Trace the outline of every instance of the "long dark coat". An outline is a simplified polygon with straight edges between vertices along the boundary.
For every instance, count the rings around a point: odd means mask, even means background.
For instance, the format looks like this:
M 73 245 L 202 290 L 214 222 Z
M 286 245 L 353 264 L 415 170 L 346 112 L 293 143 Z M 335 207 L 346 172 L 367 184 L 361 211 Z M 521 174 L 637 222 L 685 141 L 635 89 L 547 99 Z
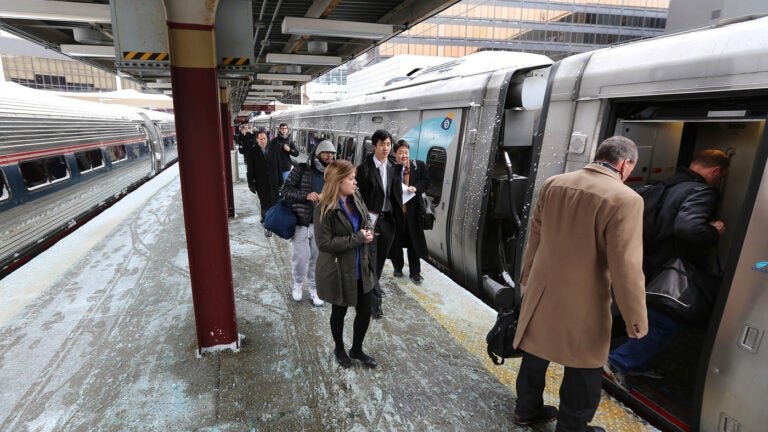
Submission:
M 266 156 L 257 143 L 251 152 L 251 157 L 252 165 L 248 171 L 253 173 L 253 179 L 254 185 L 259 197 L 262 210 L 265 210 L 275 204 L 279 198 L 279 190 L 283 182 L 279 160 L 279 149 L 276 144 L 272 145 L 268 142 L 267 147 L 269 150 Z
M 611 335 L 611 288 L 629 334 L 646 333 L 648 328 L 645 300 L 645 287 L 642 269 L 642 233 L 643 199 L 623 183 L 618 175 L 601 166 L 591 164 L 578 171 L 551 177 L 542 186 L 532 218 L 528 244 L 521 277 L 521 285 L 525 287 L 515 345 L 527 352 L 567 367 L 580 368 L 600 368 L 607 362 Z
M 315 237 L 319 253 L 316 266 L 316 282 L 318 298 L 335 305 L 348 307 L 357 305 L 357 282 L 356 251 L 359 250 L 362 282 L 364 294 L 370 291 L 375 287 L 376 280 L 372 265 L 369 261 L 369 248 L 364 243 L 364 237 L 359 231 L 355 231 L 353 225 L 343 209 L 337 203 L 335 207 L 329 209 L 324 218 L 320 218 L 321 206 L 316 206 L 314 214 Z M 371 225 L 368 211 L 358 190 L 354 195 L 354 203 L 361 216 L 361 229 Z
M 424 162 L 419 160 L 411 160 L 410 165 L 409 182 L 408 186 L 415 186 L 417 195 L 406 203 L 405 223 L 408 229 L 407 235 L 403 230 L 398 230 L 396 242 L 397 240 L 399 245 L 407 244 L 402 237 L 408 235 L 407 241 L 410 242 L 410 248 L 421 258 L 425 258 L 428 254 L 424 231 L 422 226 L 422 222 L 419 216 L 424 201 L 421 198 L 422 193 L 426 192 L 430 185 L 430 181 L 427 176 L 426 166 Z

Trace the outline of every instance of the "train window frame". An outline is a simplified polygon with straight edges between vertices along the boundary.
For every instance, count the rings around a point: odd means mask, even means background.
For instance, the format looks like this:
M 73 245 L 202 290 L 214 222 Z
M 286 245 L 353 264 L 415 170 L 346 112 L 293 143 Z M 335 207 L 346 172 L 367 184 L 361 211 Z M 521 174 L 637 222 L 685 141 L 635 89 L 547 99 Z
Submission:
M 347 136 L 344 143 L 344 155 L 345 153 L 344 159 L 350 162 L 354 163 L 354 160 L 357 149 L 357 138 L 353 136 Z M 351 141 L 351 148 L 349 144 Z
M 316 131 L 307 131 L 306 148 L 307 154 L 312 154 L 316 146 L 319 142 L 318 137 L 322 135 Z
M 63 182 L 71 178 L 70 168 L 64 156 L 62 155 L 56 155 L 43 158 L 22 161 L 18 163 L 18 168 L 23 181 L 27 190 L 32 191 L 44 188 L 54 184 Z M 36 182 L 30 186 L 29 176 L 30 172 L 26 167 L 36 167 L 35 174 L 42 174 L 43 181 Z M 56 161 L 64 168 L 63 175 L 57 176 L 50 168 L 50 164 Z
M 116 145 L 105 147 L 105 150 L 111 165 L 117 164 L 128 160 L 128 153 L 126 148 L 124 144 L 120 144 Z M 122 148 L 122 153 L 121 157 L 118 157 L 118 154 L 110 150 L 115 149 L 116 150 Z
M 0 169 L 0 202 L 4 202 L 10 200 L 11 194 L 10 188 L 7 182 L 5 177 L 6 177 L 4 173 Z
M 345 147 L 343 145 L 346 141 L 345 139 L 346 137 L 340 134 L 337 138 L 335 159 L 339 159 L 343 158 L 344 154 Z
M 76 160 L 80 174 L 85 174 L 89 173 L 105 168 L 106 165 L 104 155 L 101 149 L 92 149 L 73 153 Z M 85 155 L 89 163 L 89 168 L 85 170 L 81 168 L 80 164 L 81 160 L 79 155 Z M 93 157 L 97 154 L 99 155 L 99 165 L 94 165 L 94 161 Z
M 442 196 L 442 190 L 447 162 L 448 154 L 445 148 L 435 146 L 430 148 L 427 153 L 425 160 L 427 175 L 430 181 L 430 186 L 426 193 L 432 199 L 432 205 L 437 205 L 440 203 Z M 442 167 L 439 176 L 435 176 L 435 153 L 441 153 L 442 159 Z
M 370 155 L 374 154 L 373 144 L 371 136 L 365 136 L 363 142 L 363 160 L 367 159 Z

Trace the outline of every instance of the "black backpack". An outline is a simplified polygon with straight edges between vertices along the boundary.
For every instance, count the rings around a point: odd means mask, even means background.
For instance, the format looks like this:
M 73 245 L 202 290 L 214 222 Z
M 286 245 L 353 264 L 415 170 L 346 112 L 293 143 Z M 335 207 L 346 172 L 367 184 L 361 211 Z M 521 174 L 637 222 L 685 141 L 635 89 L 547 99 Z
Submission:
M 486 336 L 487 350 L 489 356 L 495 365 L 502 365 L 505 358 L 522 357 L 523 351 L 519 349 L 513 348 L 513 344 L 518 324 L 520 309 L 519 305 L 511 308 L 504 309 L 500 310 L 495 324 Z

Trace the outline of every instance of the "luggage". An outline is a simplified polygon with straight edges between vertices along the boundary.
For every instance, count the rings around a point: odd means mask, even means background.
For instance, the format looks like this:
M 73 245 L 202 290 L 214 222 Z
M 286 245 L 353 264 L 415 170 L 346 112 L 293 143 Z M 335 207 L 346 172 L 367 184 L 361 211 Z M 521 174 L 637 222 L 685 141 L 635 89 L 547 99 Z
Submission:
M 268 209 L 264 217 L 264 227 L 275 234 L 284 239 L 289 239 L 293 236 L 297 222 L 297 218 L 292 209 L 292 203 L 284 199 L 279 199 L 275 205 Z

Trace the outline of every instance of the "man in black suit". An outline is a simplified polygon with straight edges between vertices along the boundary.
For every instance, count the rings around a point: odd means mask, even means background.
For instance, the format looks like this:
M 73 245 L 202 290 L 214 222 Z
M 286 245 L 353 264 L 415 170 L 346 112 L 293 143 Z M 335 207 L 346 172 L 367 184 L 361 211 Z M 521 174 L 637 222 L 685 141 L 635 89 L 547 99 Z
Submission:
M 358 187 L 371 214 L 371 218 L 375 225 L 374 241 L 370 245 L 371 261 L 376 263 L 375 271 L 377 278 L 380 278 L 384 264 L 393 242 L 397 226 L 404 224 L 402 209 L 402 199 L 401 166 L 392 163 L 388 158 L 393 140 L 390 133 L 381 129 L 374 132 L 372 139 L 374 154 L 366 159 L 357 167 L 356 178 Z M 372 313 L 373 318 L 381 318 L 382 314 L 379 300 Z M 380 288 L 374 294 L 380 296 Z

